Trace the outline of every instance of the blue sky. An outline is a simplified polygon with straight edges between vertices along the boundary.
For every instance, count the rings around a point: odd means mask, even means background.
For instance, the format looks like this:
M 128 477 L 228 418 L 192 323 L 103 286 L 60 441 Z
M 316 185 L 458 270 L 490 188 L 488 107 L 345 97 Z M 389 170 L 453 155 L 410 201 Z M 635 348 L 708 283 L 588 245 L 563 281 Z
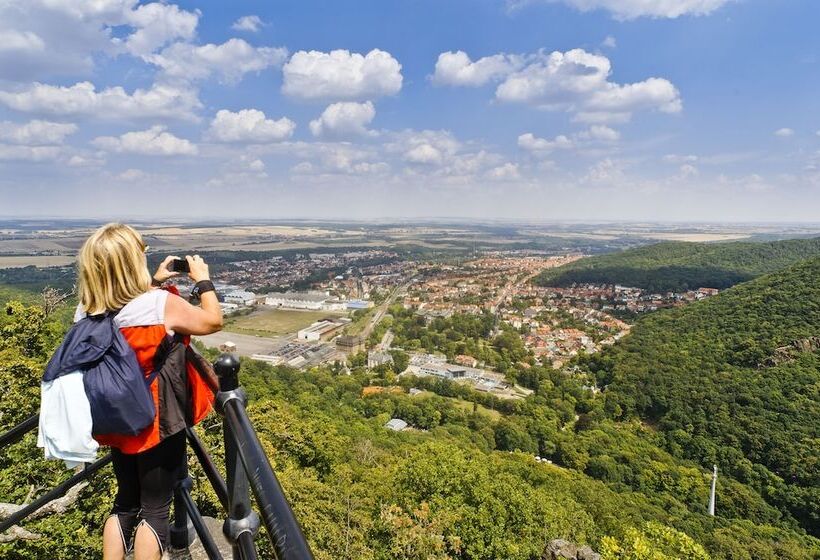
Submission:
M 549 220 L 816 221 L 820 204 L 820 7 L 812 0 L 459 0 L 150 3 L 133 0 L 9 0 L 0 5 L 0 216 L 239 218 L 341 218 L 370 219 L 428 217 Z

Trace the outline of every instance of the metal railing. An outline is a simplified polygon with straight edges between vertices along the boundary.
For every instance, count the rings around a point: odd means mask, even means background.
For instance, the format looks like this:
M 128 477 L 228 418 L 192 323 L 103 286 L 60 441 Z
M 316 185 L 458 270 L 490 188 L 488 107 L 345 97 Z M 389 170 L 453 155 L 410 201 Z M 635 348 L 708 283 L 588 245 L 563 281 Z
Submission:
M 251 491 L 261 512 L 261 522 L 265 527 L 277 560 L 313 560 L 313 555 L 264 451 L 246 412 L 247 397 L 238 380 L 239 360 L 231 354 L 222 354 L 214 365 L 220 383 L 215 399 L 217 410 L 222 416 L 226 477 L 222 476 L 203 443 L 192 429 L 186 429 L 187 440 L 226 514 L 222 532 L 231 545 L 233 559 L 254 560 L 258 558 L 255 540 L 260 528 L 260 517 L 252 508 Z M 191 494 L 192 480 L 187 474 L 187 463 L 175 490 L 173 523 L 170 529 L 171 548 L 184 549 L 191 544 L 196 533 L 209 560 L 222 560 L 222 555 Z M 92 476 L 112 461 L 112 455 L 108 454 L 85 468 L 4 520 L 0 521 L 0 534 L 52 501 L 64 495 L 69 489 Z M 0 450 L 17 442 L 39 424 L 36 413 L 0 436 Z

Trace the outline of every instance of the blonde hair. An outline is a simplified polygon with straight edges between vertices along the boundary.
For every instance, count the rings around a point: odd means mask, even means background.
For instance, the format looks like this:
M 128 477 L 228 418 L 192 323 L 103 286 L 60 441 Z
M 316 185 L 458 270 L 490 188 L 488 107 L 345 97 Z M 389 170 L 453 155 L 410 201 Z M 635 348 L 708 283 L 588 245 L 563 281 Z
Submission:
M 151 277 L 147 267 L 145 252 L 147 248 L 140 234 L 130 226 L 117 223 L 109 223 L 96 230 L 84 243 L 78 255 L 78 289 L 80 302 L 85 312 L 91 315 L 119 309 L 139 295 L 148 291 L 151 285 Z

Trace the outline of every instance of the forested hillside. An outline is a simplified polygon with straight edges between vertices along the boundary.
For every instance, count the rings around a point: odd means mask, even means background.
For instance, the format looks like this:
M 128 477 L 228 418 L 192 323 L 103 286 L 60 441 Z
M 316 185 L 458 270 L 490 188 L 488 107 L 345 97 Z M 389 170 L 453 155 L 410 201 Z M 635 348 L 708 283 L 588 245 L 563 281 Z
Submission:
M 644 418 L 661 434 L 667 448 L 673 455 L 706 464 L 716 461 L 722 470 L 760 492 L 768 502 L 792 514 L 809 531 L 820 535 L 820 257 L 740 285 L 705 301 L 644 317 L 621 343 L 601 354 L 589 357 L 585 362 L 601 387 L 606 387 L 606 411 L 615 419 Z
M 302 372 L 244 360 L 241 376 L 250 396 L 250 415 L 319 560 L 443 560 L 539 560 L 547 542 L 562 537 L 600 550 L 605 560 L 679 559 L 812 560 L 820 555 L 820 542 L 804 534 L 793 517 L 762 499 L 785 484 L 768 470 L 752 465 L 748 477 L 740 470 L 723 473 L 719 483 L 718 518 L 706 516 L 710 461 L 724 452 L 705 434 L 701 446 L 712 445 L 712 455 L 695 456 L 668 445 L 667 432 L 632 421 L 614 421 L 610 416 L 637 415 L 645 410 L 629 403 L 627 388 L 607 390 L 605 398 L 585 388 L 589 380 L 575 372 L 534 366 L 528 371 L 536 393 L 524 401 L 503 401 L 450 382 L 397 377 L 390 368 L 366 369 L 359 355 L 349 376 L 337 365 Z M 66 326 L 59 312 L 46 316 L 38 305 L 8 303 L 0 318 L 0 431 L 36 410 L 42 367 Z M 39 539 L 0 544 L 0 557 L 10 559 L 99 558 L 99 528 L 111 507 L 114 477 L 107 471 L 84 490 L 73 509 L 25 524 Z M 62 465 L 44 462 L 31 434 L 24 441 L 0 453 L 0 491 L 3 501 L 22 503 L 67 477 Z M 217 501 L 194 461 L 190 462 L 197 501 L 205 514 L 218 515 Z M 215 414 L 198 429 L 218 461 L 222 442 Z M 415 429 L 395 434 L 382 426 L 391 416 L 406 419 Z M 402 389 L 362 396 L 364 386 L 389 385 Z M 550 458 L 554 465 L 535 461 L 535 454 Z M 410 396 L 409 387 L 423 388 L 423 394 Z M 808 424 L 789 433 L 812 429 Z
M 767 273 L 778 271 L 804 259 L 820 255 L 820 238 L 764 242 L 697 243 L 685 242 L 666 242 L 628 250 L 622 252 L 586 258 L 545 272 L 535 280 L 541 285 L 564 286 L 579 283 L 621 284 L 659 292 L 682 291 L 704 287 L 723 289 Z

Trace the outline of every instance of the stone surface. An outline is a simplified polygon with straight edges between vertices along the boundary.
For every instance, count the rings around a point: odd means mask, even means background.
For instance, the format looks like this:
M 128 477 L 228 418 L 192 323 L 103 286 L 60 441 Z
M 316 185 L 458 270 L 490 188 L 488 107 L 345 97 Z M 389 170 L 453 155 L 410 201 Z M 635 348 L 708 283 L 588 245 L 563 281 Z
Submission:
M 584 546 L 579 548 L 576 544 L 567 541 L 563 539 L 553 539 L 547 546 L 542 557 L 543 560 L 600 560 L 601 556 L 593 551 L 589 546 Z
M 224 560 L 233 560 L 232 549 L 229 543 L 222 533 L 222 521 L 207 516 L 203 518 L 206 526 L 213 537 Z M 162 558 L 164 560 L 208 560 L 208 557 L 198 537 L 196 537 L 191 545 L 188 549 L 166 551 Z M 126 560 L 133 560 L 133 554 L 129 554 Z

